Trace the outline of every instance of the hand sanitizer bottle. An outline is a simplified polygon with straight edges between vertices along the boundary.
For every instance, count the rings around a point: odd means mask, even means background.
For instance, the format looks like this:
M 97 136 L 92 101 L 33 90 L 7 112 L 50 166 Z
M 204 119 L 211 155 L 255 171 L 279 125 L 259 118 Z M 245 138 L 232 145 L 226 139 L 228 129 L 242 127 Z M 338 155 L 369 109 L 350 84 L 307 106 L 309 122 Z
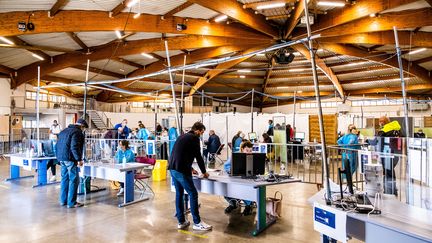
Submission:
M 125 166 L 127 162 L 126 156 L 124 154 L 122 161 L 123 166 Z

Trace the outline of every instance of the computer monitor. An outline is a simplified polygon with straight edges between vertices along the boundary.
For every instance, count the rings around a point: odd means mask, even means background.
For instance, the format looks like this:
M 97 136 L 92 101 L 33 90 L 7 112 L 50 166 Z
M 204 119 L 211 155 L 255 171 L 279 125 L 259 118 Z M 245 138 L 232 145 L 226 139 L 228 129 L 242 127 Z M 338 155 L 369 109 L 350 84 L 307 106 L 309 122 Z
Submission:
M 304 140 L 305 138 L 305 133 L 303 132 L 296 132 L 295 135 L 295 139 L 298 140 Z
M 252 132 L 248 133 L 249 140 L 254 141 L 258 140 L 257 139 L 257 134 L 255 132 Z
M 344 164 L 344 169 L 338 168 L 338 172 L 339 182 L 340 187 L 341 199 L 343 199 L 343 180 L 342 175 L 345 175 L 347 181 L 347 185 L 349 192 L 351 195 L 354 194 L 352 178 L 351 169 L 350 164 L 348 159 L 346 159 L 342 161 Z
M 41 140 L 42 146 L 43 151 L 45 155 L 45 156 L 50 157 L 55 156 L 55 155 L 53 147 L 54 146 L 52 141 L 50 140 L 43 140 L 42 142 Z
M 231 170 L 230 176 L 250 176 L 261 175 L 265 173 L 265 167 L 266 153 L 254 153 L 250 154 L 242 153 L 232 153 Z

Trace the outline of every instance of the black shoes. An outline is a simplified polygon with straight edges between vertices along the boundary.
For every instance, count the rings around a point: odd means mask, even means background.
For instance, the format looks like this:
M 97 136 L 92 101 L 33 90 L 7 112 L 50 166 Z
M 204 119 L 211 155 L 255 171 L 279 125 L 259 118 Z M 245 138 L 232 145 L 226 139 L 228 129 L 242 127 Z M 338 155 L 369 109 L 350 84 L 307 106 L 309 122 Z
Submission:
M 252 206 L 248 205 L 246 206 L 245 207 L 245 208 L 243 212 L 243 215 L 246 216 L 251 215 L 253 211 L 253 210 Z
M 237 206 L 233 205 L 230 204 L 226 209 L 225 207 L 225 213 L 228 214 L 232 212 L 233 210 L 237 208 Z

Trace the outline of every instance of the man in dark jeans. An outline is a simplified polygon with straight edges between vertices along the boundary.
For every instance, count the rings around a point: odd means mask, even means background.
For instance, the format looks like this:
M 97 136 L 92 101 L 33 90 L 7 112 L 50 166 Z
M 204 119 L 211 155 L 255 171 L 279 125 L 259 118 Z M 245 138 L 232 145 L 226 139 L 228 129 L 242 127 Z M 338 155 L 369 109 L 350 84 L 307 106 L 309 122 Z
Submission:
M 205 179 L 210 175 L 206 171 L 205 166 L 200 149 L 200 136 L 205 132 L 205 126 L 200 122 L 196 122 L 192 127 L 191 131 L 180 136 L 175 142 L 170 159 L 168 168 L 170 171 L 171 175 L 176 191 L 176 216 L 178 220 L 178 229 L 186 229 L 191 223 L 185 218 L 184 211 L 184 203 L 183 198 L 185 189 L 190 198 L 190 208 L 193 218 L 194 223 L 193 228 L 195 230 L 207 231 L 212 229 L 212 227 L 201 220 L 198 209 L 198 193 L 193 183 L 192 174 L 193 169 L 192 164 L 195 158 Z
M 77 191 L 79 182 L 78 167 L 83 165 L 82 156 L 83 155 L 84 137 L 83 130 L 88 127 L 87 122 L 83 119 L 80 118 L 75 124 L 71 124 L 58 135 L 58 141 L 56 145 L 56 156 L 58 161 L 60 161 L 62 178 L 61 179 L 61 183 L 60 204 L 63 206 L 67 205 L 68 208 L 74 208 L 83 206 L 83 204 L 76 201 L 77 199 Z

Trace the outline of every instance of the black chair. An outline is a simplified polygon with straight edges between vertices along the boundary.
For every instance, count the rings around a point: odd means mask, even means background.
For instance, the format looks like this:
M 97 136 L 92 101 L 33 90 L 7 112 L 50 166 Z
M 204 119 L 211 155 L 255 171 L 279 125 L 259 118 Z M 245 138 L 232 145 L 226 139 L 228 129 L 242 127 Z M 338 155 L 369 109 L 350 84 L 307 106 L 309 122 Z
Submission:
M 207 161 L 210 163 L 215 163 L 217 159 L 222 165 L 224 162 L 220 157 L 219 159 L 219 155 L 221 155 L 221 151 L 223 150 L 225 144 L 221 144 L 215 153 L 210 153 L 208 154 Z

